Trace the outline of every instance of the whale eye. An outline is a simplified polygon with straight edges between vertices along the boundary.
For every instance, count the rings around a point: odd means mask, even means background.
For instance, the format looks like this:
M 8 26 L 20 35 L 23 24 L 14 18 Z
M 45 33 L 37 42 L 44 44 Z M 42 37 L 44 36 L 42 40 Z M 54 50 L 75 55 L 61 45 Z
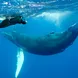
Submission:
M 54 31 L 49 34 L 54 34 L 55 32 Z

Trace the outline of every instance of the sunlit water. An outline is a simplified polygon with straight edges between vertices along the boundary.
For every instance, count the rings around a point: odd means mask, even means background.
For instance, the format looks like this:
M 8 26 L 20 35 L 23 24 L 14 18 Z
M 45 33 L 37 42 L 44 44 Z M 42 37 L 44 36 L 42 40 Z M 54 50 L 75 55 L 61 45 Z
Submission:
M 66 1 L 67 0 L 59 0 L 61 1 L 57 0 L 42 0 L 38 1 L 34 0 L 9 0 L 11 1 L 5 0 L 7 1 L 3 0 L 5 1 L 0 2 L 0 20 L 4 20 L 6 17 L 10 17 L 10 16 L 19 14 L 23 16 L 23 17 L 27 17 L 24 19 L 27 19 L 31 17 L 36 18 L 34 19 L 39 19 L 37 18 L 42 17 L 46 19 L 47 20 L 52 21 L 57 25 L 55 26 L 60 26 L 60 18 L 63 18 L 64 16 L 72 14 L 73 12 L 77 12 L 78 8 L 78 1 L 74 1 L 70 0 Z M 24 61 L 24 57 L 23 50 L 21 49 L 17 51 L 17 64 L 16 64 L 17 66 L 15 74 L 15 77 L 17 78 L 21 69 L 22 65 Z
M 61 11 L 76 11 L 78 8 L 78 1 L 66 0 L 68 1 L 64 0 L 60 0 L 62 1 L 56 0 L 47 0 L 43 1 L 45 0 L 35 1 L 34 3 L 34 0 L 14 0 L 10 1 L 2 1 L 2 3 L 0 3 L 0 8 L 1 6 L 0 11 L 0 16 L 9 16 L 17 14 L 21 14 L 21 15 L 26 17 L 27 18 L 31 16 L 33 16 L 33 17 L 44 12 L 49 12 L 50 13 L 54 11 L 54 12 Z

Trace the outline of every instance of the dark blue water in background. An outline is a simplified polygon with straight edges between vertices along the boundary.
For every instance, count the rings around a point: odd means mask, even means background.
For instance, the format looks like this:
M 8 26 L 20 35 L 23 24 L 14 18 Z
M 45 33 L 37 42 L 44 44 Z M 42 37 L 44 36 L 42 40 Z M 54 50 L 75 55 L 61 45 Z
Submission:
M 69 47 L 63 52 L 55 55 L 47 56 L 43 56 L 31 54 L 27 52 L 24 52 L 24 56 L 25 56 L 23 65 L 18 77 L 19 78 L 78 78 L 78 37 L 73 44 L 73 45 Z M 29 35 L 41 35 L 46 34 L 52 31 L 61 31 L 65 30 L 74 23 L 78 22 L 78 13 L 76 8 L 76 11 L 72 9 L 73 10 L 70 10 L 75 12 L 71 13 L 63 18 L 61 19 L 60 24 L 60 28 L 53 23 L 57 23 L 55 22 L 53 22 L 45 20 L 45 18 L 39 17 L 40 18 L 35 18 L 35 19 L 31 17 L 26 19 L 29 21 L 28 22 L 28 24 L 23 27 L 22 27 L 18 25 L 16 25 L 18 33 L 19 32 L 24 32 Z M 0 78 L 14 78 L 15 74 L 16 66 L 16 59 L 17 51 L 18 47 L 5 38 L 1 35 L 0 36 Z M 78 0 L 64 0 L 64 3 L 62 0 L 58 0 L 58 2 L 53 4 L 60 4 L 58 5 L 76 2 L 78 2 Z M 0 32 L 5 31 L 3 30 L 8 31 L 6 30 L 10 31 L 10 29 L 13 30 L 11 29 L 13 28 L 9 27 L 5 29 L 0 29 Z M 17 3 L 15 4 L 13 0 L 12 2 L 11 0 L 9 1 L 11 2 L 16 5 Z M 39 0 L 33 0 L 36 2 Z M 18 0 L 19 3 L 20 0 Z M 43 11 L 42 9 L 41 13 Z M 7 1 L 8 1 L 8 0 L 4 0 Z M 52 0 L 47 0 L 50 1 Z

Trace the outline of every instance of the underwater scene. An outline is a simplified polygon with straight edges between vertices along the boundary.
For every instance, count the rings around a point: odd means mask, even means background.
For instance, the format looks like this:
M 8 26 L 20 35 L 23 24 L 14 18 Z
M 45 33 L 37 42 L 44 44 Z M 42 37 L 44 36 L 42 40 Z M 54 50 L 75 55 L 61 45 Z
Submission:
M 0 0 L 0 78 L 78 78 L 78 35 L 78 0 Z

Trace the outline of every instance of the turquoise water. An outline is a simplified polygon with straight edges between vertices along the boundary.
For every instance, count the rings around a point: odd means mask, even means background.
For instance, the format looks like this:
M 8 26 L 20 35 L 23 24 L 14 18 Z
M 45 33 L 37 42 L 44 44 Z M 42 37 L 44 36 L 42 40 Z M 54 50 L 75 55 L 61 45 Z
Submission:
M 0 2 L 0 19 L 2 20 L 6 18 L 4 17 L 9 17 L 12 15 L 17 14 L 21 14 L 24 18 L 24 19 L 28 21 L 28 22 L 25 26 L 21 25 L 17 25 L 9 27 L 4 29 L 0 29 L 1 32 L 5 31 L 8 32 L 10 31 L 11 33 L 14 29 L 15 30 L 18 32 L 20 32 L 26 34 L 26 35 L 31 36 L 37 35 L 38 36 L 42 36 L 51 32 L 54 31 L 58 32 L 66 30 L 69 27 L 73 24 L 77 22 L 78 22 L 78 1 L 76 0 L 41 0 L 37 1 L 39 0 L 5 0 Z M 78 52 L 78 37 L 73 44 L 73 45 L 67 48 L 64 52 L 54 55 L 47 56 L 43 56 L 31 54 L 27 52 L 23 52 L 24 54 L 24 60 L 23 65 L 19 73 L 17 78 L 53 78 L 78 78 Z M 17 63 L 17 56 L 16 58 L 18 51 L 19 53 L 18 47 L 14 44 L 12 43 L 1 35 L 0 36 L 0 62 L 1 60 L 0 67 L 0 77 L 3 78 L 14 78 L 15 76 L 16 71 L 17 67 L 16 65 Z

